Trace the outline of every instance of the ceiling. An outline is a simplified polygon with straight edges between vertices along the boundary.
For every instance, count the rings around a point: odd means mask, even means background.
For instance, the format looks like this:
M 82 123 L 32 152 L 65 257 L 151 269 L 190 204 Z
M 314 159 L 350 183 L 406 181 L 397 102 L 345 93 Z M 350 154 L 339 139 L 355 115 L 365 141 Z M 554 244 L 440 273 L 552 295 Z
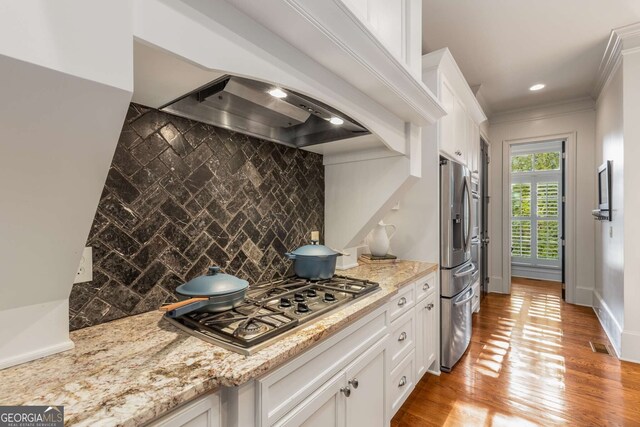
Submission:
M 491 114 L 521 108 L 590 96 L 594 86 L 599 65 L 612 29 L 640 21 L 640 0 L 423 0 L 423 54 L 445 47 L 449 48 L 471 87 L 480 85 L 480 92 Z M 544 83 L 547 87 L 537 92 L 529 92 L 529 87 L 537 83 Z

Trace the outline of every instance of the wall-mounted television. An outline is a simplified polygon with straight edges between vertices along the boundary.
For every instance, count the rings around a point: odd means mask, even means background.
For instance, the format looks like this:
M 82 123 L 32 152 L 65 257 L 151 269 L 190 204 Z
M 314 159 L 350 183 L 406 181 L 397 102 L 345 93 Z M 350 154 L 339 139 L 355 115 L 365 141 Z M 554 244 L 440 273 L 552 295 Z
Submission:
M 612 185 L 611 179 L 612 173 L 612 161 L 608 160 L 599 167 L 598 168 L 597 176 L 598 198 L 598 209 L 593 210 L 592 213 L 597 220 L 612 220 L 612 205 L 611 201 Z

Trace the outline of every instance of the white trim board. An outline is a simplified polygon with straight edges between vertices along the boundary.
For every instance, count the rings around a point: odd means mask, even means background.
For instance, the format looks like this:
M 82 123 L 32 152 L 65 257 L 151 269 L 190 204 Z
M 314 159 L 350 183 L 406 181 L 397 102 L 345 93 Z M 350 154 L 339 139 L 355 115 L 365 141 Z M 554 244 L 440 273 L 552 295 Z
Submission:
M 611 31 L 609 40 L 600 64 L 595 84 L 592 93 L 592 97 L 597 100 L 613 74 L 619 65 L 623 51 L 637 48 L 640 44 L 640 22 L 617 28 Z
M 622 338 L 622 327 L 615 318 L 608 306 L 597 290 L 593 291 L 594 300 L 593 309 L 615 352 L 617 357 L 619 358 Z
M 511 146 L 517 144 L 563 140 L 566 141 L 565 150 L 566 154 L 565 175 L 566 199 L 565 224 L 565 279 L 566 301 L 573 304 L 578 303 L 576 292 L 577 285 L 576 280 L 576 267 L 577 263 L 576 256 L 576 188 L 577 184 L 576 171 L 577 139 L 576 132 L 536 136 L 503 141 L 502 181 L 503 185 L 502 192 L 503 196 L 502 203 L 502 248 L 510 248 L 510 185 L 511 181 L 510 164 L 510 156 Z M 502 292 L 507 294 L 511 293 L 511 259 L 509 250 L 502 250 L 502 275 L 508 280 L 503 280 Z
M 595 109 L 595 102 L 591 97 L 587 96 L 563 101 L 510 110 L 493 114 L 489 120 L 490 125 L 493 125 L 506 123 L 538 120 L 561 116 Z

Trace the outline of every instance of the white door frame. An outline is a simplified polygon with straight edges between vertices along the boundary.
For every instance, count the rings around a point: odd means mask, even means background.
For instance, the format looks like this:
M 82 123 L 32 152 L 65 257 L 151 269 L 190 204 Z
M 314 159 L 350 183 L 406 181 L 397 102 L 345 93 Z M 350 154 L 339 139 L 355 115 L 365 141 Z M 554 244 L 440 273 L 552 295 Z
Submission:
M 570 303 L 575 303 L 576 289 L 576 209 L 575 205 L 576 197 L 576 161 L 577 143 L 576 132 L 528 137 L 503 141 L 503 162 L 502 166 L 503 178 L 502 220 L 503 234 L 503 261 L 503 292 L 511 294 L 511 258 L 509 249 L 511 244 L 510 209 L 510 203 L 511 197 L 510 193 L 511 183 L 510 162 L 511 146 L 517 144 L 541 142 L 556 140 L 565 140 L 565 190 L 566 202 L 564 231 L 565 239 L 565 279 L 566 301 Z

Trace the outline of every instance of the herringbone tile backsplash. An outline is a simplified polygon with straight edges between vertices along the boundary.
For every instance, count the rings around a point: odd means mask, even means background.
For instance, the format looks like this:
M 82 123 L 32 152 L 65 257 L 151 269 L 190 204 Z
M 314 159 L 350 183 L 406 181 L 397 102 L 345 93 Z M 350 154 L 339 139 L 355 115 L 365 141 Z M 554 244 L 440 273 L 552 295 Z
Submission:
M 285 274 L 290 266 L 282 254 L 307 242 L 311 230 L 323 230 L 324 206 L 324 170 L 321 156 L 174 116 L 131 103 L 87 242 L 93 249 L 93 282 L 74 284 L 70 298 L 70 325 L 72 330 L 155 309 L 165 302 L 173 301 L 176 286 L 206 272 L 207 266 L 218 265 L 226 272 L 246 279 L 253 283 Z

